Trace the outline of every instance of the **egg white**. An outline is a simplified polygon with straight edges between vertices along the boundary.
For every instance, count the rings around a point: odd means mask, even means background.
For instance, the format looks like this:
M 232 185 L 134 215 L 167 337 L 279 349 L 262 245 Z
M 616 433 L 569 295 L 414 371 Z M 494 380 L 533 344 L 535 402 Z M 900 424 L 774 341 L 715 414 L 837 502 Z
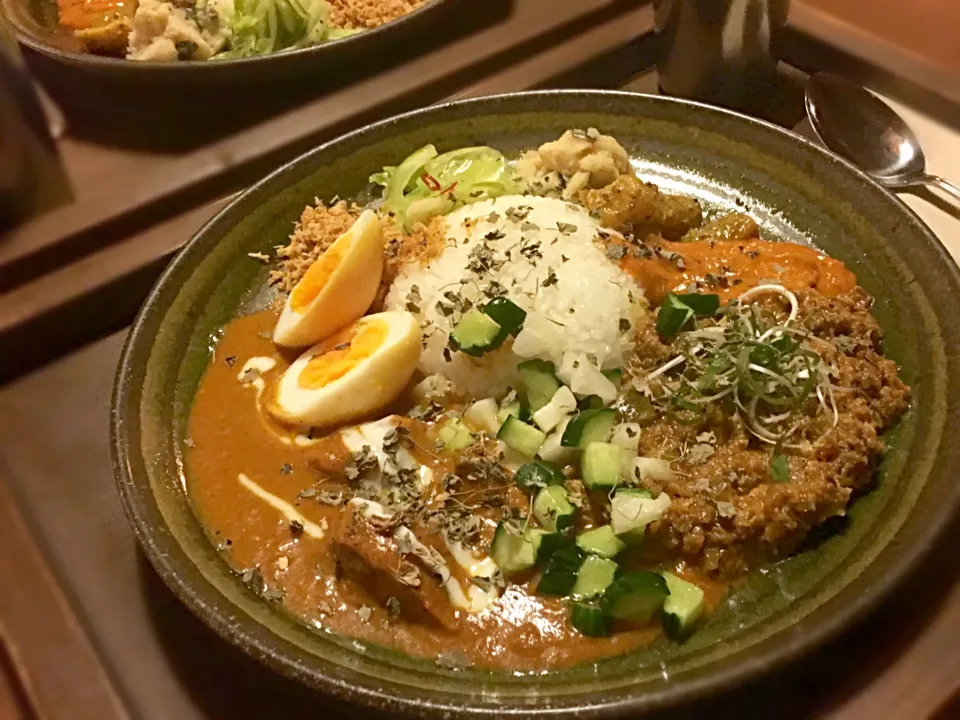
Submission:
M 413 314 L 402 310 L 371 315 L 360 319 L 358 325 L 380 320 L 388 326 L 387 335 L 373 353 L 361 360 L 341 377 L 318 388 L 300 387 L 299 377 L 310 361 L 322 351 L 322 345 L 317 345 L 304 352 L 281 377 L 275 396 L 269 407 L 271 413 L 285 422 L 301 426 L 327 426 L 342 423 L 368 415 L 387 406 L 400 395 L 410 380 L 418 364 L 422 338 L 420 326 Z
M 274 343 L 289 347 L 302 347 L 318 343 L 363 316 L 368 310 L 376 295 L 382 275 L 384 258 L 384 244 L 381 223 L 378 214 L 367 209 L 358 218 L 347 232 L 340 236 L 328 250 L 345 246 L 345 253 L 325 284 L 302 312 L 294 310 L 291 303 L 296 287 L 287 299 L 273 334 Z M 316 262 L 323 262 L 323 255 Z

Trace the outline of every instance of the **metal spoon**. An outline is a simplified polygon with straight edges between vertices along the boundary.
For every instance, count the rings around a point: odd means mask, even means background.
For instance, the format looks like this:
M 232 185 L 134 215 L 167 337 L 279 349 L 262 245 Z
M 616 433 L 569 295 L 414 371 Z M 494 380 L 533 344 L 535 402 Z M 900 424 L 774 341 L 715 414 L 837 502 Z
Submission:
M 936 186 L 960 201 L 960 187 L 940 177 L 926 173 L 924 153 L 918 140 L 907 124 L 892 108 L 860 85 L 828 73 L 818 73 L 807 81 L 805 97 L 806 111 L 812 126 L 823 143 L 831 150 L 859 167 L 887 188 L 902 188 L 925 184 Z

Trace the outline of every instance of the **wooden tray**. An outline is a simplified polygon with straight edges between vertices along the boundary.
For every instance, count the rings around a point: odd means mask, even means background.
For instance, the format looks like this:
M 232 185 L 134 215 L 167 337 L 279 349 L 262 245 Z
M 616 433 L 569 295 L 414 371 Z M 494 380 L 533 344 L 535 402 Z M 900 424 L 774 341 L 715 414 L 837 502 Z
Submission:
M 908 80 L 955 103 L 960 103 L 960 43 L 956 37 L 960 26 L 960 4 L 954 0 L 925 0 L 921 2 L 904 2 L 900 0 L 791 0 L 790 21 L 792 26 L 878 68 Z

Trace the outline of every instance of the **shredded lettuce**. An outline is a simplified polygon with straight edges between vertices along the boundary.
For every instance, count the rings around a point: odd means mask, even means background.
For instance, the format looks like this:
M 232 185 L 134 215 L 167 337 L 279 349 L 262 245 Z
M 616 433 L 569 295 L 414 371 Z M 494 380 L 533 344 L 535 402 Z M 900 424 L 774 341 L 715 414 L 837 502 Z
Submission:
M 370 177 L 370 182 L 384 186 L 383 207 L 394 216 L 397 223 L 409 231 L 416 222 L 423 222 L 435 215 L 446 214 L 458 206 L 517 192 L 517 188 L 505 157 L 497 150 L 486 146 L 468 147 L 438 155 L 434 145 L 427 145 L 408 156 L 398 167 L 388 166 Z
M 328 20 L 329 8 L 326 0 L 234 0 L 234 15 L 231 25 L 231 42 L 230 49 L 215 56 L 219 58 L 240 58 L 266 54 L 290 48 L 311 46 L 328 40 L 329 30 Z

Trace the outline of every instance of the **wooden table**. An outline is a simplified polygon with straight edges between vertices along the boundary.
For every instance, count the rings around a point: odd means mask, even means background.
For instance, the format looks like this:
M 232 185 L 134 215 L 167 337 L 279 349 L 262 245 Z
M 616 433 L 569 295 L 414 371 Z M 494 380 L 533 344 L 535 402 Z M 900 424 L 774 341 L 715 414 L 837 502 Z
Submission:
M 73 138 L 64 139 L 63 152 L 72 176 L 83 179 L 79 201 L 0 242 L 0 371 L 7 379 L 0 396 L 0 718 L 182 719 L 299 716 L 349 717 L 348 711 L 262 668 L 210 632 L 175 600 L 143 558 L 123 517 L 113 485 L 106 428 L 113 373 L 130 318 L 167 257 L 222 203 L 219 197 L 243 186 L 271 165 L 309 145 L 388 112 L 444 99 L 535 87 L 589 86 L 654 91 L 650 8 L 643 3 L 612 0 L 519 0 L 446 47 L 340 88 L 213 143 L 176 154 L 121 150 Z M 835 642 L 761 682 L 668 717 L 941 720 L 960 717 L 960 566 L 953 556 L 960 534 L 956 524 L 928 561 L 878 612 Z M 960 116 L 942 95 L 795 32 L 783 48 L 792 67 L 838 69 L 901 100 L 928 148 L 933 168 L 949 175 L 960 163 Z M 932 196 L 907 196 L 907 200 L 958 256 L 960 250 L 960 213 Z M 770 108 L 777 121 L 792 127 L 802 118 L 797 71 L 785 67 L 782 91 Z M 135 186 L 128 181 L 148 161 L 151 175 Z M 95 200 L 116 196 L 105 212 Z

